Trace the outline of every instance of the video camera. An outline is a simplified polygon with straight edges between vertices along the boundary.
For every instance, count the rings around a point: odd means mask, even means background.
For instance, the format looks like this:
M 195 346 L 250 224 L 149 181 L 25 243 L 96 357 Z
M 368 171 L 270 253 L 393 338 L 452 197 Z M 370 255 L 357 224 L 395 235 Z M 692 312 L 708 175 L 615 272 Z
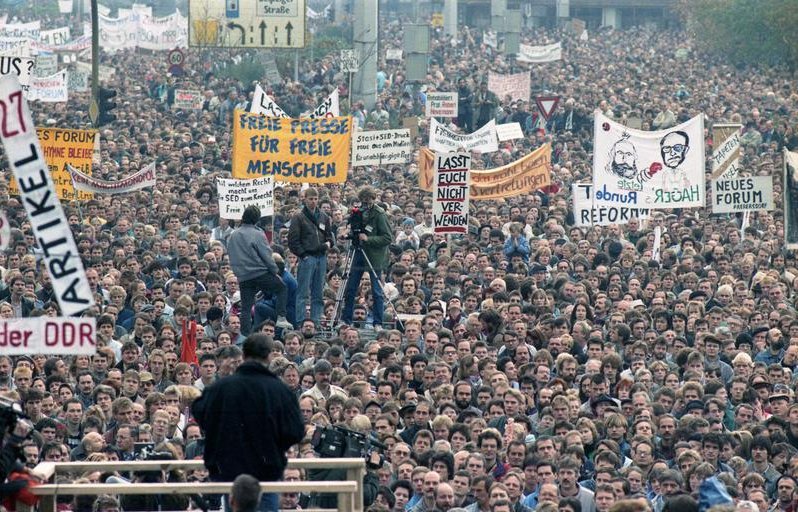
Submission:
M 28 433 L 33 427 L 27 415 L 22 410 L 21 406 L 16 402 L 5 397 L 0 397 L 0 441 L 7 434 L 12 433 L 15 429 L 18 422 L 22 421 L 27 423 L 30 428 L 28 428 Z
M 375 449 L 382 452 L 386 449 L 384 445 L 369 435 L 350 430 L 340 426 L 317 426 L 310 444 L 322 458 L 368 458 Z
M 349 219 L 348 217 L 349 233 L 348 237 L 352 240 L 352 244 L 358 245 L 360 241 L 358 236 L 362 233 L 366 234 L 366 226 L 364 216 L 364 210 L 357 206 L 356 206 L 351 209 Z

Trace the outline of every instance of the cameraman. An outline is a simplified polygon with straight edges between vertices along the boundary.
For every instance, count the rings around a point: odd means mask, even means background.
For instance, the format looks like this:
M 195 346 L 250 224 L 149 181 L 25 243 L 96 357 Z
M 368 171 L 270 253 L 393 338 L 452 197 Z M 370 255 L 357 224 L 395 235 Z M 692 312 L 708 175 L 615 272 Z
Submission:
M 363 507 L 369 507 L 375 500 L 379 487 L 379 480 L 376 474 L 376 469 L 380 469 L 381 457 L 378 451 L 372 450 L 368 455 L 366 460 L 367 470 L 363 480 Z M 346 470 L 338 468 L 330 469 L 308 469 L 308 481 L 346 481 Z M 314 493 L 311 497 L 308 508 L 318 508 L 337 509 L 337 494 Z M 351 430 L 367 435 L 371 435 L 371 422 L 366 415 L 356 415 L 348 426 Z
M 384 301 L 382 286 L 380 279 L 387 262 L 388 247 L 391 243 L 393 238 L 386 212 L 379 206 L 375 205 L 376 193 L 372 187 L 366 186 L 359 191 L 358 196 L 361 203 L 362 222 L 355 222 L 350 218 L 351 235 L 353 244 L 357 248 L 354 253 L 349 278 L 346 285 L 344 310 L 341 319 L 343 323 L 351 325 L 353 318 L 354 301 L 358 294 L 359 287 L 363 273 L 369 271 L 373 297 L 372 321 L 375 328 L 381 328 L 383 319 Z M 368 267 L 370 262 L 374 272 Z

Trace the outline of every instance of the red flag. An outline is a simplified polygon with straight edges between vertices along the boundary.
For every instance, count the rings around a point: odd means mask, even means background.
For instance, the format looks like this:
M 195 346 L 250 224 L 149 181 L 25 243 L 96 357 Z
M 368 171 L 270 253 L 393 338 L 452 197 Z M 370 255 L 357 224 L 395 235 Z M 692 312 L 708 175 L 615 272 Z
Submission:
M 196 365 L 198 361 L 196 353 L 197 345 L 197 323 L 193 320 L 189 321 L 183 320 L 182 326 L 181 343 L 181 356 L 180 361 Z

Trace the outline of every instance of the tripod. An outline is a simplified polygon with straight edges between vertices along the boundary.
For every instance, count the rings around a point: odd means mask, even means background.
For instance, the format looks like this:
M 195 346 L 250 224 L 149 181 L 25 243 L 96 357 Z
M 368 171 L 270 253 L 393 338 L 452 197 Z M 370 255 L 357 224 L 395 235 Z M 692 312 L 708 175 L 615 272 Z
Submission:
M 351 240 L 347 252 L 347 261 L 343 274 L 343 284 L 339 288 L 337 292 L 334 308 L 332 315 L 333 322 L 330 326 L 331 331 L 340 323 L 342 312 L 342 305 L 345 300 L 344 296 L 350 280 L 354 258 L 358 253 L 362 256 L 366 263 L 372 280 L 378 275 L 363 248 L 357 243 Z M 384 287 L 381 280 L 377 279 L 376 284 L 382 293 L 383 299 L 392 308 L 396 322 L 403 328 L 403 325 L 399 317 L 392 300 L 387 300 Z

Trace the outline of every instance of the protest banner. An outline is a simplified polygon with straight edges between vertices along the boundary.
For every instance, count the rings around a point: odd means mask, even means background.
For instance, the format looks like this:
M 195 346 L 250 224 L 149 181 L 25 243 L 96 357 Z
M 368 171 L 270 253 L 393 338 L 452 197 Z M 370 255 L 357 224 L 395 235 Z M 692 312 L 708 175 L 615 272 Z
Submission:
M 547 144 L 527 155 L 509 164 L 497 168 L 486 170 L 470 170 L 470 198 L 474 201 L 509 197 L 531 192 L 551 184 L 551 146 Z M 428 191 L 432 191 L 434 182 L 435 168 L 435 153 L 425 148 L 420 148 L 418 165 L 419 177 L 419 188 Z
M 463 150 L 485 153 L 494 152 L 498 150 L 498 143 L 495 128 L 495 120 L 491 120 L 478 130 L 470 134 L 458 134 L 437 121 L 435 118 L 431 118 L 429 148 L 433 151 L 442 153 Z
M 0 354 L 5 356 L 42 354 L 49 355 L 93 355 L 96 351 L 96 319 L 92 317 L 69 318 L 65 317 L 32 317 L 30 318 L 16 318 L 0 320 Z
M 494 31 L 488 30 L 483 32 L 483 44 L 498 50 L 498 34 Z
M 285 112 L 264 90 L 259 84 L 256 84 L 255 90 L 250 111 L 251 113 L 263 115 L 268 117 L 291 118 Z
M 35 60 L 35 66 L 33 69 L 33 75 L 36 77 L 48 77 L 58 72 L 58 55 L 51 53 L 39 53 Z
M 156 185 L 155 164 L 151 163 L 128 177 L 115 181 L 104 180 L 90 176 L 76 169 L 68 164 L 66 166 L 73 184 L 75 190 L 93 193 L 114 195 L 127 193 L 145 188 L 153 187 Z
M 396 163 L 405 163 L 409 161 L 413 152 L 413 145 L 409 129 L 398 129 L 394 130 L 368 131 L 355 131 L 352 140 L 352 166 L 376 165 Z
M 41 22 L 37 20 L 32 22 L 26 23 L 7 24 L 0 26 L 0 37 L 15 38 L 25 38 L 34 41 L 40 40 Z
M 326 117 L 340 117 L 339 94 L 337 87 L 330 95 L 311 112 L 302 115 L 301 117 L 311 118 L 312 119 Z
M 178 12 L 161 18 L 155 18 L 150 15 L 140 15 L 137 27 L 137 38 L 136 43 L 139 48 L 152 51 L 168 51 L 180 47 L 184 48 L 188 46 L 188 27 L 186 19 Z
M 358 71 L 359 67 L 359 56 L 357 50 L 351 49 L 341 49 L 340 52 L 340 67 L 341 71 L 349 73 L 354 73 Z
M 13 75 L 17 77 L 21 85 L 28 86 L 30 81 L 35 64 L 35 59 L 30 57 L 22 57 L 0 56 L 0 76 Z
M 386 60 L 391 61 L 403 61 L 403 50 L 400 48 L 390 48 L 386 50 Z
M 233 220 L 241 220 L 244 209 L 252 205 L 259 207 L 262 216 L 269 216 L 274 214 L 274 181 L 272 177 L 263 177 L 261 178 L 240 180 L 236 179 L 217 178 L 217 189 L 219 201 L 219 214 L 221 218 Z
M 468 234 L 469 189 L 469 176 L 471 164 L 471 155 L 467 153 L 437 153 L 435 157 L 435 175 L 433 195 L 433 222 L 435 234 Z
M 426 99 L 426 117 L 446 117 L 450 118 L 457 117 L 458 113 L 458 92 L 428 92 Z
M 5 251 L 10 247 L 11 237 L 11 226 L 8 219 L 7 214 L 5 210 L 0 210 L 0 251 Z
M 85 274 L 82 262 L 62 207 L 56 195 L 56 189 L 48 169 L 27 102 L 23 98 L 21 86 L 15 76 L 0 77 L 0 108 L 2 125 L 4 129 L 0 131 L 6 154 L 20 190 L 21 201 L 26 209 L 33 233 L 42 252 L 42 256 L 50 276 L 56 299 L 64 316 L 75 315 L 94 305 L 94 297 Z
M 28 101 L 55 102 L 64 102 L 68 101 L 68 92 L 66 70 L 62 70 L 50 76 L 41 78 L 37 77 L 31 77 L 29 86 L 25 94 Z
M 86 92 L 89 90 L 90 82 L 90 74 L 88 74 L 76 69 L 72 69 L 67 71 L 67 86 L 69 91 L 80 93 L 81 92 Z
M 773 194 L 773 181 L 772 176 L 747 177 L 712 180 L 712 213 L 735 213 L 744 211 L 773 210 L 775 206 Z
M 0 55 L 8 56 L 29 57 L 33 56 L 35 52 L 32 45 L 32 41 L 27 38 L 20 38 L 0 37 Z
M 737 176 L 740 166 L 740 138 L 742 125 L 738 124 L 715 124 L 712 129 L 713 139 L 712 169 L 711 180 L 735 178 Z
M 520 49 L 516 59 L 517 62 L 528 63 L 545 63 L 557 61 L 562 59 L 562 52 L 561 43 L 548 44 L 550 45 L 534 46 L 520 44 Z
M 649 132 L 631 129 L 608 118 L 596 110 L 594 121 L 594 152 L 593 167 L 594 203 L 598 206 L 623 206 L 649 209 L 703 207 L 705 203 L 705 160 L 702 115 L 669 129 Z
M 174 95 L 174 101 L 173 108 L 180 110 L 202 110 L 204 101 L 204 97 L 201 91 L 196 91 L 180 89 L 176 89 Z
M 514 101 L 522 100 L 529 101 L 531 86 L 531 78 L 529 72 L 525 72 L 508 75 L 502 75 L 490 72 L 488 76 L 488 90 L 496 94 L 500 101 L 504 101 L 508 96 Z
M 594 226 L 617 225 L 627 224 L 631 218 L 647 219 L 651 212 L 646 208 L 619 206 L 603 206 L 594 204 L 592 191 L 593 187 L 592 183 L 573 183 L 572 189 L 574 220 L 574 225 L 582 227 Z
M 314 119 L 294 119 L 272 118 L 237 110 L 233 119 L 233 178 L 250 179 L 272 175 L 276 180 L 298 183 L 344 183 L 348 174 L 352 122 L 351 117 L 337 117 Z
M 75 192 L 67 164 L 84 173 L 90 173 L 97 132 L 93 131 L 52 128 L 38 128 L 37 133 L 42 151 L 42 155 L 46 161 L 59 199 L 68 200 L 87 200 L 93 198 L 92 194 L 84 192 Z M 10 194 L 19 194 L 17 184 L 13 179 L 9 185 Z
M 518 122 L 496 125 L 496 129 L 498 140 L 501 142 L 509 140 L 519 139 L 524 137 L 522 129 Z
M 38 41 L 46 45 L 55 46 L 66 44 L 71 39 L 69 26 L 65 26 L 60 28 L 50 30 L 40 31 Z
M 784 152 L 783 186 L 784 188 L 783 196 L 784 200 L 784 222 L 785 244 L 788 249 L 798 249 L 798 153 L 788 151 L 785 147 Z

